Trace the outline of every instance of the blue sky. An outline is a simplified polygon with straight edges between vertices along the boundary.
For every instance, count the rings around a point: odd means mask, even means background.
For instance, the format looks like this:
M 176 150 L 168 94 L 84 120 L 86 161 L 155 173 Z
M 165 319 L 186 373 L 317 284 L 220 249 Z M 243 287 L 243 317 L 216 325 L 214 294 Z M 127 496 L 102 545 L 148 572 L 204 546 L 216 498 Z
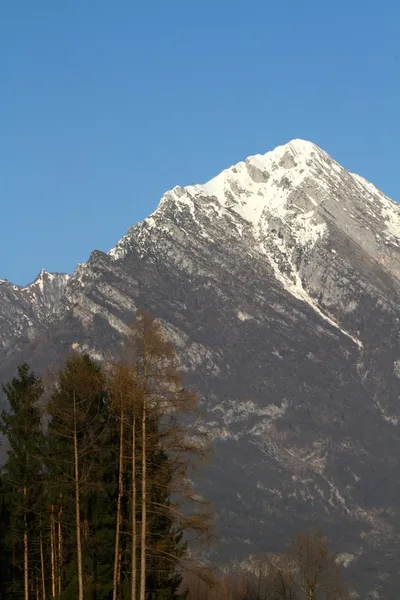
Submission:
M 154 211 L 163 192 L 175 186 L 204 181 L 250 154 L 263 153 L 298 136 L 316 142 L 349 169 L 369 178 L 395 200 L 400 200 L 399 153 L 400 125 L 400 9 L 398 1 L 338 0 L 334 3 L 314 0 L 255 0 L 248 2 L 233 0 L 158 0 L 136 1 L 72 0 L 65 2 L 20 0 L 2 3 L 0 10 L 1 119 L 0 136 L 0 276 L 22 285 L 32 280 L 40 269 L 71 272 L 78 262 L 86 261 L 92 249 L 109 250 L 131 225 Z

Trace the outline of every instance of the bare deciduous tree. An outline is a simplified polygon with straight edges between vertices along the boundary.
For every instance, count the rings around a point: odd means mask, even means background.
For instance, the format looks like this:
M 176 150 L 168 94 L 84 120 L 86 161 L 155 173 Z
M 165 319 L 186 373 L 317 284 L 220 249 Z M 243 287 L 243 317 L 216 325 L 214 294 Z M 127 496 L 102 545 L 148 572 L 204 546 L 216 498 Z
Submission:
M 130 526 L 131 530 L 131 600 L 136 600 L 136 587 L 139 600 L 144 600 L 146 593 L 147 569 L 161 562 L 171 571 L 189 561 L 182 549 L 182 544 L 171 543 L 171 535 L 176 540 L 190 532 L 195 533 L 196 537 L 208 536 L 213 515 L 208 504 L 195 494 L 188 472 L 196 468 L 197 459 L 205 457 L 208 453 L 204 438 L 193 426 L 196 415 L 197 395 L 183 387 L 177 354 L 164 332 L 161 323 L 146 313 L 139 313 L 127 339 L 124 359 L 110 368 L 110 391 L 111 401 L 119 422 L 119 484 L 116 529 L 113 600 L 117 599 L 119 583 L 120 526 L 123 521 L 122 508 L 122 498 L 126 494 L 131 504 Z M 170 524 L 174 532 L 163 536 L 154 525 L 162 520 Z M 194 503 L 197 507 L 195 511 L 188 510 L 189 505 Z M 137 561 L 139 569 L 138 578 L 136 574 Z
M 306 600 L 317 600 L 318 597 L 334 600 L 341 600 L 345 594 L 344 587 L 340 581 L 340 577 L 334 553 L 329 550 L 327 539 L 318 529 L 312 529 L 304 533 L 299 534 L 291 548 L 290 553 L 296 574 L 301 594 L 300 596 Z
M 245 567 L 232 569 L 230 573 L 220 573 L 215 576 L 211 586 L 193 575 L 185 578 L 184 584 L 188 594 L 188 600 L 328 600 L 345 600 L 349 597 L 346 589 L 341 580 L 339 570 L 335 560 L 335 555 L 329 550 L 326 538 L 318 530 L 310 530 L 297 536 L 296 540 L 289 547 L 288 551 L 278 554 L 270 554 L 251 561 Z

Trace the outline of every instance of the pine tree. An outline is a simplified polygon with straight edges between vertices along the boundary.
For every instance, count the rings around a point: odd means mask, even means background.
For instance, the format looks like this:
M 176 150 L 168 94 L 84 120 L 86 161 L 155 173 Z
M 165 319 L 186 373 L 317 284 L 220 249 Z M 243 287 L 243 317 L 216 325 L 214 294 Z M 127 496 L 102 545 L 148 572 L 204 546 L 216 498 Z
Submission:
M 194 498 L 188 481 L 193 457 L 204 454 L 198 434 L 191 430 L 189 416 L 195 412 L 196 396 L 183 388 L 177 357 L 160 324 L 148 315 L 140 313 L 130 335 L 128 359 L 114 366 L 107 379 L 104 370 L 86 355 L 71 355 L 57 374 L 45 413 L 47 427 L 44 435 L 41 421 L 43 385 L 25 364 L 19 367 L 17 377 L 3 388 L 10 405 L 10 412 L 1 414 L 0 429 L 9 440 L 10 450 L 0 481 L 0 598 L 19 597 L 27 600 L 52 598 L 60 600 L 170 600 L 180 598 L 180 573 L 187 563 L 187 532 L 192 531 L 202 534 L 208 532 L 207 514 L 201 509 L 191 513 L 187 503 Z
M 108 598 L 112 585 L 112 550 L 114 535 L 113 509 L 116 490 L 116 471 L 114 443 L 117 439 L 113 429 L 114 425 L 106 397 L 104 373 L 87 355 L 69 357 L 64 369 L 59 372 L 56 385 L 48 406 L 50 420 L 48 430 L 48 454 L 46 458 L 50 507 L 53 512 L 53 525 L 51 537 L 53 550 L 54 579 L 62 579 L 63 598 L 90 598 L 98 600 Z M 60 545 L 60 535 L 62 535 L 62 554 L 56 550 Z M 60 500 L 62 494 L 62 506 Z
M 121 584 L 122 564 L 123 556 L 127 557 L 130 553 L 130 600 L 136 600 L 137 590 L 137 464 L 136 452 L 138 444 L 136 423 L 138 418 L 138 412 L 136 402 L 136 381 L 134 371 L 124 364 L 112 365 L 112 372 L 109 382 L 109 391 L 110 405 L 115 415 L 118 426 L 118 485 L 115 524 L 113 590 L 113 600 L 116 600 L 122 591 Z M 130 543 L 123 539 L 122 532 L 125 521 L 130 534 Z M 130 502 L 129 516 L 125 514 Z M 129 499 L 125 498 L 127 490 L 129 490 Z M 126 596 L 129 591 L 125 590 Z
M 7 594 L 8 584 L 12 579 L 11 554 L 8 542 L 8 537 L 10 525 L 10 515 L 6 500 L 6 487 L 3 474 L 1 474 L 0 477 L 0 599 L 7 599 Z
M 177 530 L 176 525 L 168 512 L 171 505 L 169 489 L 172 480 L 171 465 L 166 452 L 161 449 L 155 449 L 149 461 L 149 479 L 150 483 L 149 491 L 148 546 L 146 570 L 147 575 L 146 582 L 146 587 L 148 591 L 148 598 L 152 600 L 169 600 L 184 597 L 179 594 L 182 578 L 179 572 L 180 560 L 186 555 L 187 545 L 183 539 L 183 533 Z M 165 510 L 160 510 L 160 505 Z
M 10 412 L 2 411 L 0 429 L 8 441 L 10 447 L 3 471 L 3 479 L 5 500 L 9 514 L 9 526 L 8 543 L 13 569 L 11 586 L 13 593 L 23 593 L 25 600 L 29 599 L 30 590 L 35 584 L 38 578 L 38 537 L 40 533 L 40 521 L 38 517 L 42 495 L 43 469 L 42 453 L 43 449 L 43 433 L 41 421 L 41 410 L 39 402 L 43 393 L 43 386 L 41 380 L 31 373 L 27 364 L 23 364 L 18 368 L 17 375 L 11 382 L 2 388 L 10 406 Z

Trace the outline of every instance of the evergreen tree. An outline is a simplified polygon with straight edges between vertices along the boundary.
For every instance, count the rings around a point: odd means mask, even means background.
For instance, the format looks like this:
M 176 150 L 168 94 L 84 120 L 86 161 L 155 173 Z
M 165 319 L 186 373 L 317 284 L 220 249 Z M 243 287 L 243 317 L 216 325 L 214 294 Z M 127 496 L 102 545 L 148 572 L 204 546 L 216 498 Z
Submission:
M 194 498 L 188 483 L 192 456 L 204 454 L 198 435 L 192 436 L 188 417 L 196 405 L 196 396 L 183 388 L 176 353 L 158 323 L 148 315 L 140 314 L 130 336 L 130 360 L 116 364 L 107 379 L 104 370 L 86 355 L 71 355 L 57 375 L 46 411 L 46 433 L 42 429 L 40 400 L 43 393 L 42 383 L 25 364 L 20 366 L 16 377 L 3 388 L 10 405 L 10 412 L 2 412 L 0 429 L 9 442 L 10 450 L 0 478 L 0 598 L 79 600 L 170 600 L 186 597 L 179 592 L 182 569 L 187 561 L 186 532 L 206 533 L 209 528 L 207 516 L 202 510 L 191 512 L 176 500 L 179 496 L 185 502 Z
M 1 415 L 0 429 L 8 441 L 10 447 L 3 471 L 4 500 L 9 518 L 9 529 L 6 540 L 12 563 L 12 579 L 7 591 L 22 595 L 28 600 L 31 589 L 35 588 L 40 578 L 39 558 L 38 551 L 39 547 L 40 523 L 39 514 L 41 509 L 43 476 L 43 462 L 42 458 L 43 438 L 40 407 L 39 402 L 43 393 L 43 384 L 30 370 L 26 363 L 18 367 L 17 376 L 2 389 L 10 405 L 10 412 L 3 411 Z
M 183 539 L 183 533 L 179 531 L 176 522 L 171 518 L 170 486 L 172 480 L 171 463 L 166 452 L 161 448 L 156 448 L 149 460 L 149 504 L 148 527 L 148 546 L 146 572 L 146 585 L 149 600 L 169 600 L 186 597 L 178 592 L 182 581 L 179 571 L 180 560 L 186 555 L 187 545 Z
M 46 461 L 48 468 L 48 488 L 52 506 L 56 506 L 55 520 L 60 520 L 60 527 L 55 526 L 55 548 L 60 546 L 60 534 L 62 538 L 62 553 L 54 551 L 54 563 L 60 575 L 54 574 L 55 581 L 61 577 L 62 598 L 86 598 L 96 600 L 108 599 L 112 584 L 114 524 L 113 512 L 116 490 L 116 473 L 114 443 L 117 439 L 113 430 L 115 422 L 111 415 L 105 392 L 105 378 L 101 370 L 87 355 L 70 357 L 65 367 L 58 375 L 56 386 L 48 406 L 50 420 L 48 431 L 48 455 Z M 60 493 L 63 500 L 62 513 L 59 518 L 60 510 Z
M 9 582 L 12 581 L 11 554 L 8 542 L 8 538 L 10 523 L 10 515 L 6 501 L 6 488 L 3 473 L 0 476 L 0 599 L 6 599 Z

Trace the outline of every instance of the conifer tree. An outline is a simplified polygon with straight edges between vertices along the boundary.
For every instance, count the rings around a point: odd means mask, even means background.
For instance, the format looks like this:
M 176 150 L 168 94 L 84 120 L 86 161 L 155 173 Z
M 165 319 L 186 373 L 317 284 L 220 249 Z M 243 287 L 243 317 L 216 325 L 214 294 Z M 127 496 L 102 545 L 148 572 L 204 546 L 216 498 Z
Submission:
M 45 411 L 46 426 L 43 434 L 40 400 L 44 390 L 41 380 L 31 373 L 27 365 L 19 367 L 18 376 L 3 388 L 10 405 L 10 413 L 2 412 L 0 427 L 9 442 L 10 450 L 0 481 L 0 596 L 42 600 L 49 598 L 64 600 L 168 600 L 180 598 L 181 571 L 187 561 L 187 535 L 190 530 L 202 534 L 209 532 L 208 514 L 201 509 L 191 513 L 187 503 L 194 499 L 189 482 L 192 456 L 203 455 L 203 446 L 189 426 L 189 416 L 195 413 L 196 395 L 183 388 L 177 357 L 160 324 L 147 314 L 139 314 L 128 342 L 128 358 L 113 366 L 110 375 L 86 355 L 71 354 L 56 376 Z
M 9 513 L 9 529 L 8 542 L 14 568 L 12 586 L 13 594 L 23 590 L 24 600 L 29 600 L 30 589 L 35 586 L 37 578 L 38 557 L 37 553 L 40 524 L 38 517 L 42 493 L 43 469 L 42 451 L 43 447 L 43 436 L 41 420 L 41 411 L 39 403 L 43 392 L 42 382 L 29 369 L 26 363 L 18 367 L 17 376 L 2 389 L 10 405 L 10 412 L 3 411 L 1 415 L 0 430 L 7 439 L 10 447 L 3 471 L 4 494 Z
M 115 414 L 118 425 L 118 484 L 115 525 L 114 560 L 113 587 L 113 600 L 117 599 L 121 591 L 122 557 L 130 553 L 131 570 L 130 575 L 130 600 L 136 600 L 137 588 L 137 475 L 136 471 L 137 465 L 136 450 L 138 445 L 136 423 L 138 418 L 136 400 L 136 381 L 134 371 L 130 368 L 123 364 L 112 365 L 112 372 L 109 382 L 109 391 L 110 405 Z M 122 528 L 126 520 L 131 538 L 128 550 L 126 540 L 122 540 Z M 128 502 L 130 502 L 129 518 L 125 513 Z M 129 499 L 125 498 L 127 489 L 129 490 Z
M 12 579 L 11 554 L 8 542 L 8 537 L 10 525 L 10 515 L 6 501 L 6 488 L 3 474 L 0 474 L 0 599 L 4 599 L 7 598 L 7 594 L 8 584 Z
M 86 355 L 68 358 L 65 368 L 59 372 L 56 385 L 48 406 L 50 420 L 48 430 L 48 454 L 47 459 L 49 496 L 51 500 L 50 508 L 53 512 L 52 543 L 55 580 L 62 578 L 63 598 L 94 598 L 98 599 L 107 598 L 112 586 L 112 556 L 110 552 L 113 543 L 114 525 L 111 515 L 116 488 L 113 444 L 116 438 L 112 430 L 113 424 L 105 394 L 105 379 L 102 370 Z M 62 557 L 58 550 L 62 534 Z

